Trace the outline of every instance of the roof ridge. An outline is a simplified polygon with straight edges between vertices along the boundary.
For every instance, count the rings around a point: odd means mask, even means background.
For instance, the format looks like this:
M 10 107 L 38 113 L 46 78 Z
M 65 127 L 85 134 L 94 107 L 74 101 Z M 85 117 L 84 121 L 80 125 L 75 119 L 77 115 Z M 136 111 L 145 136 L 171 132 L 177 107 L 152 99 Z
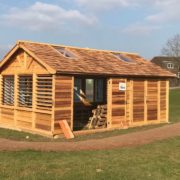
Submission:
M 30 43 L 35 44 L 46 45 L 55 46 L 59 46 L 67 48 L 74 48 L 84 50 L 100 51 L 103 52 L 118 53 L 133 55 L 139 55 L 138 53 L 134 53 L 119 51 L 108 50 L 104 50 L 92 48 L 85 48 L 73 46 L 70 46 L 58 44 L 46 43 L 37 42 L 25 40 L 19 40 L 15 43 L 17 44 L 24 43 Z

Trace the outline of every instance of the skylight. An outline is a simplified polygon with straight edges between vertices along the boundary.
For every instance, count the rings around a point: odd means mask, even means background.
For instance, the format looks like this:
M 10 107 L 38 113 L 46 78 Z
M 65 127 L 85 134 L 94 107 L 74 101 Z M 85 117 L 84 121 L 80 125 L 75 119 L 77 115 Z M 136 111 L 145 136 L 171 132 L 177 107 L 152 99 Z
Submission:
M 118 53 L 111 53 L 119 59 L 125 62 L 132 63 L 134 63 L 134 61 L 130 58 L 122 54 Z
M 54 48 L 65 57 L 68 58 L 75 58 L 76 57 L 73 53 L 69 51 L 64 47 L 59 47 L 58 46 L 54 47 Z

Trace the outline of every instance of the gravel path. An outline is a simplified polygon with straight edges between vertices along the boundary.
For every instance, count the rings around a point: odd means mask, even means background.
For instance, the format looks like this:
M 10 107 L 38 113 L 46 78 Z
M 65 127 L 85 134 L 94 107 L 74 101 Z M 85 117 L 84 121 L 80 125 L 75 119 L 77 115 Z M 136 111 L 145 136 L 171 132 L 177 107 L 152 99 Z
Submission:
M 152 129 L 139 132 L 130 133 L 128 134 L 111 137 L 106 138 L 102 139 L 96 139 L 83 141 L 75 142 L 29 142 L 17 141 L 6 139 L 0 138 L 0 151 L 11 151 L 30 150 L 51 151 L 69 151 L 90 150 L 111 149 L 117 148 L 135 146 L 139 145 L 146 144 L 159 140 L 161 140 L 166 139 L 171 137 L 180 136 L 180 123 L 175 123 L 177 124 L 169 124 L 162 127 L 160 127 Z

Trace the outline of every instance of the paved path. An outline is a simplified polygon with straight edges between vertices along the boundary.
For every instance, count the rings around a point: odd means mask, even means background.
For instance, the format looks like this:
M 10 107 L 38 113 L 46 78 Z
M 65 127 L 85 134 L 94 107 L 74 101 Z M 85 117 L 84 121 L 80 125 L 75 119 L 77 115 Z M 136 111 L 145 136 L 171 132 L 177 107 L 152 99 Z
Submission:
M 30 150 L 51 151 L 69 151 L 90 150 L 111 149 L 123 147 L 137 146 L 138 145 L 146 144 L 159 140 L 161 140 L 166 139 L 171 137 L 180 136 L 180 123 L 175 123 L 177 124 L 171 124 L 156 128 L 139 132 L 130 133 L 128 134 L 111 137 L 106 138 L 102 139 L 96 139 L 83 141 L 75 142 L 29 142 L 17 141 L 0 138 L 0 151 L 5 151 L 5 150 L 9 151 L 26 150 Z

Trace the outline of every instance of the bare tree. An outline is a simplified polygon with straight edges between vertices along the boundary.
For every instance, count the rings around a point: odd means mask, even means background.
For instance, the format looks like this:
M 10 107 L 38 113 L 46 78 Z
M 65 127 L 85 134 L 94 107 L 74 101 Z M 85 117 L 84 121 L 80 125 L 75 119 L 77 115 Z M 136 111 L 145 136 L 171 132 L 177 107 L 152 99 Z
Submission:
M 168 40 L 165 46 L 163 47 L 162 52 L 163 55 L 173 57 L 180 57 L 180 34 L 178 34 L 173 37 L 169 39 Z

